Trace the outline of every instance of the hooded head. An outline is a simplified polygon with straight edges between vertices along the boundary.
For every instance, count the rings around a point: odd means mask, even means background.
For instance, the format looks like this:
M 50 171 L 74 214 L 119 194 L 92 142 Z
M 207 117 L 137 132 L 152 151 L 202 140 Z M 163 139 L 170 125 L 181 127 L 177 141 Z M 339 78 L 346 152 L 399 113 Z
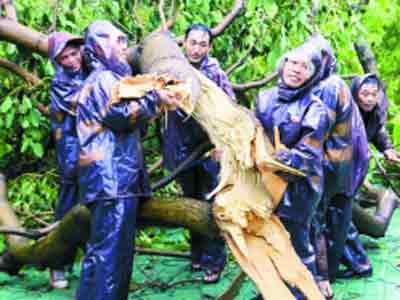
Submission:
M 332 48 L 328 40 L 318 33 L 314 33 L 305 43 L 305 47 L 312 47 L 321 53 L 322 61 L 321 68 L 319 74 L 320 80 L 323 80 L 327 78 L 332 74 L 336 73 L 336 59 Z
M 77 37 L 65 32 L 54 32 L 49 36 L 48 41 L 49 55 L 52 62 L 56 69 L 57 70 L 62 70 L 71 73 L 76 73 L 81 69 L 82 65 L 82 55 L 80 49 L 83 44 L 83 38 Z
M 384 107 L 386 99 L 382 83 L 376 74 L 370 73 L 361 77 L 357 76 L 352 80 L 351 86 L 351 90 L 353 97 L 356 101 L 362 112 L 367 113 L 373 111 L 377 107 Z
M 95 21 L 88 26 L 85 33 L 85 47 L 84 45 L 85 60 L 91 70 L 96 70 L 100 69 L 105 70 L 109 70 L 123 76 L 131 74 L 131 69 L 127 61 L 127 36 L 108 21 Z
M 278 84 L 280 98 L 287 101 L 295 100 L 303 95 L 315 85 L 317 80 L 321 65 L 321 56 L 319 51 L 317 51 L 313 48 L 308 48 L 303 45 L 287 53 L 281 58 L 278 69 L 279 76 L 280 78 Z

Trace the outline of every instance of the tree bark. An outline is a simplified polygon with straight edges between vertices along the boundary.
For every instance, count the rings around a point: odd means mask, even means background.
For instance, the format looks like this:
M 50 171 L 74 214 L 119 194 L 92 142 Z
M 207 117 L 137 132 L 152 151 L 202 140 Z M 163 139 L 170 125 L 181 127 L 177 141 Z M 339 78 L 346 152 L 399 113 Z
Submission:
M 373 53 L 366 40 L 362 38 L 360 38 L 354 45 L 359 59 L 365 73 L 373 73 L 378 74 L 378 70 L 376 60 Z
M 76 251 L 80 246 L 84 245 L 88 238 L 90 227 L 90 211 L 84 206 L 79 205 L 75 207 L 64 217 L 56 228 L 43 238 L 33 242 L 29 242 L 25 239 L 8 238 L 8 249 L 0 259 L 0 270 L 13 274 L 17 273 L 19 269 L 24 265 L 31 265 L 40 268 L 50 267 L 57 268 L 72 262 L 75 256 Z M 158 225 L 174 227 L 184 227 L 198 233 L 212 237 L 216 237 L 219 233 L 216 225 L 212 217 L 210 203 L 189 198 L 181 197 L 161 197 L 149 199 L 143 202 L 140 207 L 139 214 L 139 224 L 152 225 Z M 13 222 L 9 222 L 4 218 L 4 214 L 0 212 L 0 222 L 8 226 L 12 226 Z

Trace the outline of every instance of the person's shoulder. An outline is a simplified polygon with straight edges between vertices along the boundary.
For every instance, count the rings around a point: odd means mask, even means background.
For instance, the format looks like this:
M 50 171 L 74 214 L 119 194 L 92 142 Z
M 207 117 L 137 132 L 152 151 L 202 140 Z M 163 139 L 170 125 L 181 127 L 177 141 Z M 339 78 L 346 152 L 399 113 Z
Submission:
M 257 96 L 256 105 L 258 110 L 261 111 L 265 110 L 265 109 L 270 102 L 277 99 L 278 97 L 278 91 L 277 87 L 273 87 L 273 88 L 264 89 L 259 92 Z
M 218 60 L 215 58 L 209 55 L 207 55 L 204 62 L 206 62 L 205 63 L 204 67 L 207 68 L 211 69 L 211 68 L 219 71 L 223 71 Z

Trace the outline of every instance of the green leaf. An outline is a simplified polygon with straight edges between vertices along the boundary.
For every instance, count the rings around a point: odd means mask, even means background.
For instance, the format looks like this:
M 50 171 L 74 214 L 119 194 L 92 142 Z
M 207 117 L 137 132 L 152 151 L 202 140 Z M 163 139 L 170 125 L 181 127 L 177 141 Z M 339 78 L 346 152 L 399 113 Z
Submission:
M 9 97 L 5 98 L 5 99 L 0 106 L 0 112 L 2 113 L 6 113 L 12 106 L 13 102 L 11 98 Z
M 34 155 L 40 158 L 43 156 L 44 152 L 44 150 L 42 144 L 38 143 L 31 143 L 31 145 Z

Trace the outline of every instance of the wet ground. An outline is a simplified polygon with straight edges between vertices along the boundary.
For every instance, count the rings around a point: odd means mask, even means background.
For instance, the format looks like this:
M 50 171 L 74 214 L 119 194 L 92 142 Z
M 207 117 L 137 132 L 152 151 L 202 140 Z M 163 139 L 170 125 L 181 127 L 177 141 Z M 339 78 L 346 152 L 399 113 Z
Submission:
M 202 273 L 191 273 L 188 260 L 155 256 L 137 255 L 135 261 L 135 269 L 129 299 L 154 300 L 186 300 L 215 299 L 228 287 L 232 280 L 239 272 L 237 265 L 232 261 L 228 263 L 222 278 L 218 284 L 206 285 L 201 282 Z M 334 284 L 335 300 L 400 300 L 400 210 L 397 211 L 385 237 L 377 240 L 366 237 L 362 237 L 368 253 L 373 263 L 374 273 L 371 278 L 363 279 L 341 280 Z M 5 274 L 0 274 L 0 300 L 73 300 L 79 274 L 79 267 L 77 263 L 71 276 L 71 285 L 68 289 L 53 291 L 48 288 L 48 272 L 31 269 L 25 269 L 19 277 L 12 277 Z M 246 279 L 235 299 L 240 300 L 250 300 L 258 294 L 251 282 Z

